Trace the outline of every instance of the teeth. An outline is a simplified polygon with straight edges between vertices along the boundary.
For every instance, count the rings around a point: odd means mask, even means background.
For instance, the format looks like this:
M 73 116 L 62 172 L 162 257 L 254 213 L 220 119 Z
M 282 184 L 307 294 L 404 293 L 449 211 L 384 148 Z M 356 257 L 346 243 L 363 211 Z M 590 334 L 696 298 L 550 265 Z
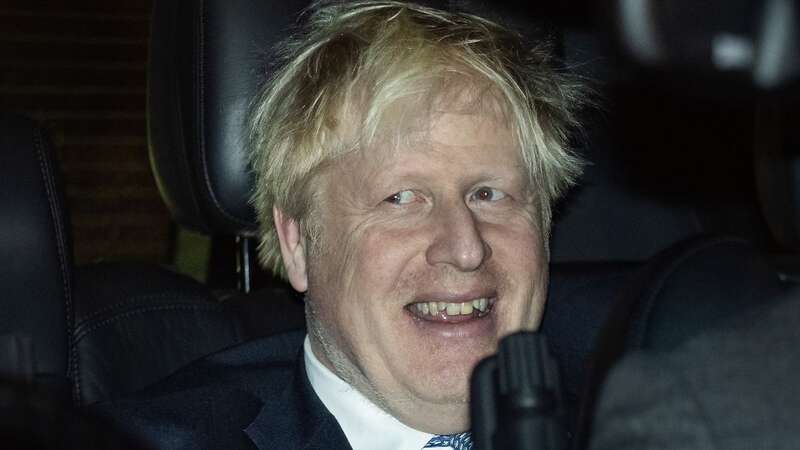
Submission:
M 416 307 L 419 312 L 424 315 L 436 315 L 443 312 L 450 316 L 461 315 L 471 315 L 476 310 L 480 313 L 486 312 L 491 302 L 486 298 L 479 298 L 471 301 L 458 303 L 439 302 L 433 301 L 417 303 Z

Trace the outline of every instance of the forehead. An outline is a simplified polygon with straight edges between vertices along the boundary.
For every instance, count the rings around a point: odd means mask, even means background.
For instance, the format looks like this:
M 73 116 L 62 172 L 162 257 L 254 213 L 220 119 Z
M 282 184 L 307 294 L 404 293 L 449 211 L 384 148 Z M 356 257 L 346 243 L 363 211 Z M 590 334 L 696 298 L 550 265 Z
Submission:
M 505 178 L 525 187 L 530 184 L 517 136 L 505 103 L 497 93 L 488 88 L 478 88 L 474 82 L 442 84 L 439 89 L 428 89 L 423 97 L 409 96 L 397 100 L 382 110 L 371 129 L 368 117 L 376 118 L 363 103 L 345 105 L 338 133 L 344 145 L 338 147 L 344 151 L 330 158 L 320 169 L 314 196 L 326 191 L 365 192 L 378 186 L 393 187 L 405 180 L 410 182 L 432 180 L 454 182 L 473 182 L 483 178 Z
M 493 113 L 477 111 L 449 111 L 430 116 L 428 123 L 401 136 L 376 141 L 352 155 L 342 166 L 349 173 L 357 177 L 367 177 L 371 182 L 380 184 L 395 178 L 412 177 L 433 177 L 439 180 L 468 178 L 470 182 L 474 178 L 524 178 L 520 154 L 510 126 Z
M 483 149 L 488 150 L 482 154 L 499 153 L 507 153 L 495 151 L 500 150 L 510 150 L 513 154 L 516 149 L 510 126 L 494 113 L 453 111 L 439 114 L 431 118 L 430 127 L 423 131 L 417 136 L 412 136 L 412 143 L 414 137 L 418 137 L 421 143 L 430 144 L 421 148 L 448 148 L 453 147 L 479 150 Z

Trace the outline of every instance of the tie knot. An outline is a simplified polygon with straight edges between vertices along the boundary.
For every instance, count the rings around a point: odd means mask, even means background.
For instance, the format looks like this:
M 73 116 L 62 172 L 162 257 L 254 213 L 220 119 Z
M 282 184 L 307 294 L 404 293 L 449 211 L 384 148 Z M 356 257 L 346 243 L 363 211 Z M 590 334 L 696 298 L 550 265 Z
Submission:
M 435 436 L 428 442 L 424 448 L 445 447 L 451 447 L 455 450 L 472 450 L 471 432 L 464 432 L 464 433 L 445 435 L 439 435 Z

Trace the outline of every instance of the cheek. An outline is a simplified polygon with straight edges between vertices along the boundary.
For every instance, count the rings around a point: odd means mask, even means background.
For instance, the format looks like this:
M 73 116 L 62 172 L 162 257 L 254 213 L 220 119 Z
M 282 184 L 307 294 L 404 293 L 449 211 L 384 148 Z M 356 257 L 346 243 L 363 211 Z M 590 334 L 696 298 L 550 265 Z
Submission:
M 407 292 L 409 277 L 413 277 L 415 262 L 423 253 L 420 249 L 425 246 L 419 230 L 415 229 L 394 228 L 383 226 L 372 226 L 364 229 L 359 235 L 357 241 L 352 244 L 358 246 L 352 261 L 355 271 L 353 280 L 355 285 L 359 285 L 364 291 L 378 298 L 395 297 L 402 296 Z
M 482 231 L 484 238 L 492 249 L 493 258 L 496 262 L 513 269 L 531 274 L 538 273 L 546 263 L 543 235 L 531 221 L 521 219 L 516 222 L 505 224 L 487 224 Z
M 327 330 L 326 335 L 333 337 L 341 344 L 342 338 L 339 331 L 352 329 L 351 322 L 353 318 L 350 310 L 352 302 L 348 301 L 351 296 L 350 288 L 353 274 L 353 262 L 355 258 L 355 249 L 349 243 L 349 238 L 343 224 L 333 221 L 328 221 L 320 230 L 317 241 L 310 252 L 308 260 L 309 282 L 307 295 L 314 306 L 313 310 L 316 321 Z
M 320 298 L 325 298 L 331 301 L 346 298 L 348 289 L 353 285 L 352 280 L 355 274 L 359 272 L 359 264 L 361 249 L 361 244 L 359 228 L 353 226 L 346 220 L 341 219 L 337 220 L 326 220 L 325 224 L 321 226 L 318 240 L 315 244 L 313 253 L 309 258 L 309 295 L 314 288 L 325 296 L 316 296 Z M 341 216 L 340 212 L 330 211 L 327 216 Z
M 365 339 L 364 334 L 370 334 L 386 319 L 405 305 L 409 286 L 413 286 L 413 282 L 409 282 L 409 264 L 417 252 L 410 243 L 416 240 L 414 231 L 388 229 L 366 225 L 355 227 L 331 226 L 321 237 L 320 253 L 314 257 L 310 267 L 309 296 L 319 300 L 319 318 L 335 324 L 339 330 L 348 330 L 349 340 Z
M 523 231 L 516 234 L 513 239 L 509 240 L 510 251 L 512 255 L 512 259 L 518 261 L 522 269 L 531 275 L 538 274 L 541 270 L 546 269 L 546 256 L 544 248 L 544 240 L 541 234 L 537 230 L 533 231 Z
M 516 329 L 522 326 L 528 328 L 538 326 L 542 316 L 546 297 L 548 270 L 543 238 L 538 229 L 528 225 L 515 227 L 495 227 L 486 233 L 487 238 L 492 249 L 492 259 L 490 263 L 493 271 L 497 273 L 503 291 L 508 301 L 502 309 L 503 317 L 501 321 L 504 328 Z

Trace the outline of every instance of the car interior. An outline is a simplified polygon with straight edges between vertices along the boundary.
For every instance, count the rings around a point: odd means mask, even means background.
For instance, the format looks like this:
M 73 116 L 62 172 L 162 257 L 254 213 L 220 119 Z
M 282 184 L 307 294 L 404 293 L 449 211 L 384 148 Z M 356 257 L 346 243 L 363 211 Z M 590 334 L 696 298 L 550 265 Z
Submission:
M 561 6 L 535 7 L 524 2 L 428 1 L 440 7 L 465 9 L 511 24 L 525 34 L 553 38 L 566 68 L 580 72 L 596 88 L 601 106 L 585 113 L 586 131 L 575 139 L 576 150 L 589 161 L 579 186 L 557 205 L 551 240 L 549 301 L 542 328 L 559 371 L 565 407 L 564 430 L 571 449 L 587 448 L 596 395 L 608 370 L 624 355 L 637 349 L 667 350 L 733 316 L 766 305 L 795 284 L 800 276 L 800 206 L 795 199 L 800 172 L 793 150 L 791 83 L 768 89 L 746 85 L 741 74 L 715 76 L 695 62 L 680 60 L 676 70 L 646 68 L 628 61 L 611 31 L 620 22 L 588 2 L 565 2 Z M 214 0 L 155 1 L 152 6 L 146 90 L 148 148 L 153 177 L 176 226 L 231 243 L 236 255 L 222 262 L 238 275 L 235 285 L 211 286 L 165 265 L 136 261 L 75 262 L 72 233 L 57 153 L 45 126 L 12 110 L 0 112 L 0 256 L 3 311 L 0 315 L 0 371 L 18 397 L 3 396 L 3 412 L 34 404 L 33 394 L 55 405 L 35 413 L 85 418 L 85 406 L 133 395 L 198 359 L 247 340 L 304 327 L 302 297 L 257 267 L 257 223 L 249 199 L 253 181 L 247 161 L 245 119 L 251 99 L 271 71 L 270 49 L 293 30 L 310 1 Z M 100 446 L 109 442 L 89 418 L 64 433 L 81 434 L 70 438 Z M 35 436 L 42 423 L 31 420 L 4 431 Z

